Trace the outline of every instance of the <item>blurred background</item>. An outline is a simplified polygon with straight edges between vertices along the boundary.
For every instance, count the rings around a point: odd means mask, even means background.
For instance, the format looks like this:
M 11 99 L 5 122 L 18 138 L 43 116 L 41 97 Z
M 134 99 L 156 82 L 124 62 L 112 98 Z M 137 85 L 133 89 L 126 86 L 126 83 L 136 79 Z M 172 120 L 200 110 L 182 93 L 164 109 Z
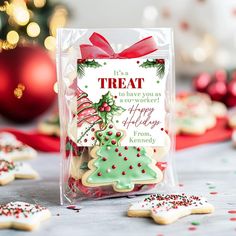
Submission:
M 96 28 L 117 27 L 170 27 L 174 29 L 176 63 L 177 90 L 190 92 L 194 90 L 206 93 L 214 100 L 220 101 L 230 108 L 236 106 L 236 74 L 234 70 L 236 66 L 236 0 L 223 1 L 207 0 L 174 0 L 170 1 L 162 0 L 118 0 L 103 0 L 97 1 L 79 0 L 75 1 L 69 0 L 14 0 L 8 1 L 0 0 L 0 113 L 2 126 L 8 125 L 12 122 L 30 124 L 40 122 L 50 115 L 46 122 L 58 125 L 56 94 L 57 90 L 55 66 L 55 58 L 56 28 L 61 27 Z

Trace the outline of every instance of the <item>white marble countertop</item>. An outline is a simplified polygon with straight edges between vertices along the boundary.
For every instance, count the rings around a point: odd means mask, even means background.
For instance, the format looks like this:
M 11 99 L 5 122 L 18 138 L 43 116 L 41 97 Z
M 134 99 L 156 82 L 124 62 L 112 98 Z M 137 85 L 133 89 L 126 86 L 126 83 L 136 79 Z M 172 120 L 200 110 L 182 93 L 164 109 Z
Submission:
M 120 198 L 96 201 L 86 201 L 79 204 L 82 208 L 80 212 L 76 212 L 59 205 L 59 158 L 57 154 L 40 153 L 37 159 L 30 161 L 33 167 L 40 173 L 41 179 L 35 181 L 31 180 L 18 180 L 6 186 L 0 187 L 0 202 L 5 203 L 11 201 L 19 200 L 34 203 L 39 203 L 48 207 L 52 213 L 52 218 L 42 224 L 39 230 L 31 233 L 11 230 L 0 230 L 0 236 L 6 236 L 29 235 L 35 236 L 48 235 L 52 236 L 65 235 L 90 236 L 116 236 L 120 235 L 131 236 L 154 236 L 205 235 L 224 236 L 236 235 L 236 221 L 230 221 L 229 219 L 236 216 L 228 213 L 228 210 L 236 210 L 236 150 L 232 148 L 230 142 L 206 145 L 177 152 L 175 158 L 179 181 L 183 185 L 179 190 L 189 193 L 200 194 L 206 196 L 216 209 L 214 213 L 210 215 L 193 215 L 181 219 L 177 222 L 173 224 L 165 226 L 155 225 L 151 219 L 137 218 L 130 218 L 126 216 L 126 212 L 128 204 L 140 198 Z M 195 231 L 188 231 L 192 221 L 198 221 L 200 224 Z M 210 192 L 217 192 L 217 194 L 210 194 Z

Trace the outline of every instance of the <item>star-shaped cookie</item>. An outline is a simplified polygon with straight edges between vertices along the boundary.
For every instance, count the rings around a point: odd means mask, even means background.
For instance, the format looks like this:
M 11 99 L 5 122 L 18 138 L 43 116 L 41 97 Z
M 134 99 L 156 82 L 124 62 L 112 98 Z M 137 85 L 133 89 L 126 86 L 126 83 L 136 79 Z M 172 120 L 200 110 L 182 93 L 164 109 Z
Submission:
M 23 163 L 19 162 L 15 163 L 13 161 L 1 160 L 0 161 L 0 185 L 5 185 L 11 182 L 15 179 L 34 179 L 38 177 L 38 175 L 36 171 L 32 169 L 30 165 Z
M 18 202 L 11 202 L 7 204 L 0 205 L 0 229 L 7 228 L 11 228 L 21 230 L 31 231 L 39 227 L 41 221 L 48 219 L 51 215 L 50 211 L 46 208 L 36 204 L 32 204 L 16 201 Z
M 214 212 L 214 207 L 209 203 L 208 203 L 206 199 L 201 197 L 192 195 L 188 196 L 185 194 L 153 194 L 155 195 L 150 195 L 145 198 L 141 201 L 134 203 L 129 207 L 128 212 L 128 216 L 133 217 L 151 217 L 158 224 L 169 224 L 174 222 L 180 218 L 192 214 L 205 214 Z
M 16 161 L 21 160 L 31 159 L 37 156 L 37 152 L 32 148 L 29 146 L 25 144 L 24 144 L 15 138 L 15 136 L 7 133 L 1 133 L 0 136 L 0 159 L 4 159 Z

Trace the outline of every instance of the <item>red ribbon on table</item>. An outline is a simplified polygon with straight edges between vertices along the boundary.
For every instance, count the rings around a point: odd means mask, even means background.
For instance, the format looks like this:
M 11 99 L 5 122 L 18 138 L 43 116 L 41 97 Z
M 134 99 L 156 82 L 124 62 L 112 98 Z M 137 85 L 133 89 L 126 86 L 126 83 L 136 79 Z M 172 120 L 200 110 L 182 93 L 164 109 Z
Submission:
M 89 40 L 92 44 L 93 45 L 85 44 L 80 45 L 80 48 L 82 59 L 92 59 L 97 58 L 101 59 L 105 58 L 116 59 L 135 58 L 144 56 L 153 52 L 157 50 L 158 49 L 156 44 L 155 41 L 152 36 L 147 37 L 141 40 L 119 53 L 115 53 L 113 49 L 105 37 L 95 32 L 90 36 Z

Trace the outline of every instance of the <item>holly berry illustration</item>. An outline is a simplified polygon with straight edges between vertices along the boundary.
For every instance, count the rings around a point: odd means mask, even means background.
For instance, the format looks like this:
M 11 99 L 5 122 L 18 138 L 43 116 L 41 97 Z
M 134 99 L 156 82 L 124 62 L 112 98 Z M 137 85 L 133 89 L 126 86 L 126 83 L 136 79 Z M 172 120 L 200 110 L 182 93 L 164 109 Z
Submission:
M 107 94 L 102 95 L 102 97 L 99 101 L 98 103 L 94 103 L 93 106 L 97 111 L 102 120 L 103 126 L 105 126 L 109 123 L 112 122 L 114 115 L 119 115 L 126 110 L 120 106 L 118 106 L 116 105 L 114 97 L 110 92 L 105 93 Z
M 148 60 L 147 58 L 147 60 L 143 62 L 140 66 L 141 67 L 147 69 L 152 68 L 156 68 L 156 73 L 158 77 L 162 78 L 165 72 L 165 61 L 164 59 L 160 59 Z
M 165 60 L 163 59 L 156 59 L 156 63 L 159 64 L 164 64 L 165 62 Z
M 99 107 L 99 111 L 102 112 L 110 112 L 111 110 L 111 106 L 110 106 L 105 102 L 103 102 L 102 106 Z

